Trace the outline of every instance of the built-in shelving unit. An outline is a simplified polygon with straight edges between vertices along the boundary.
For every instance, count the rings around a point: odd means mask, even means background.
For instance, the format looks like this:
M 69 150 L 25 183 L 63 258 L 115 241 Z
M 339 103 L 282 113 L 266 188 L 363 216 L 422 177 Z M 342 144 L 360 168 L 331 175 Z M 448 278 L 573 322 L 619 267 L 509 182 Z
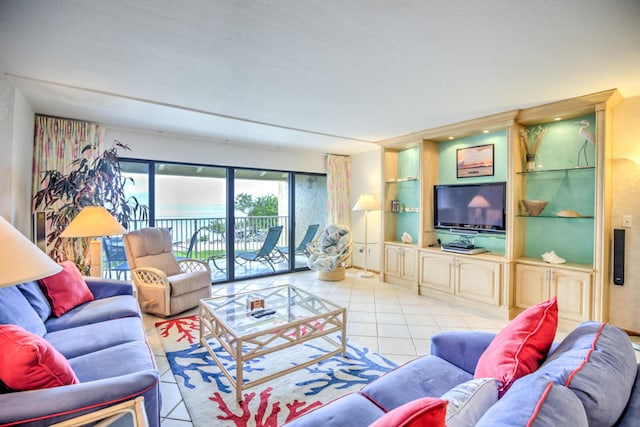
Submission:
M 408 286 L 417 286 L 417 248 L 423 246 L 423 230 L 421 218 L 423 211 L 423 187 L 422 183 L 423 169 L 423 145 L 421 141 L 410 142 L 383 148 L 382 160 L 384 173 L 383 180 L 383 236 L 384 240 L 383 253 L 383 271 L 388 281 Z
M 423 131 L 381 142 L 383 169 L 383 276 L 385 281 L 413 286 L 421 293 L 438 298 L 453 299 L 478 309 L 512 317 L 525 308 L 552 296 L 558 296 L 561 322 L 571 324 L 586 319 L 606 320 L 606 287 L 609 277 L 610 204 L 607 200 L 610 170 L 611 110 L 621 100 L 618 91 L 612 90 L 520 110 L 515 110 Z M 493 181 L 506 181 L 506 234 L 480 234 L 474 238 L 476 245 L 489 248 L 489 252 L 473 255 L 443 253 L 436 242 L 456 238 L 450 231 L 433 229 L 433 185 Z M 457 179 L 455 157 L 456 149 L 483 145 L 494 144 L 494 176 Z M 527 162 L 521 139 L 521 134 L 535 132 L 545 130 L 544 137 L 537 148 L 535 163 Z M 538 216 L 529 216 L 521 203 L 522 199 L 547 201 L 547 205 Z M 541 255 L 552 250 L 568 262 L 551 266 L 542 260 Z M 402 243 L 403 232 L 411 234 L 412 244 Z M 392 207 L 393 200 L 401 204 Z
M 421 246 L 422 229 L 419 215 L 422 210 L 422 190 L 421 181 L 422 169 L 421 142 L 410 144 L 404 144 L 400 146 L 387 147 L 383 151 L 383 162 L 385 166 L 384 179 L 383 203 L 385 215 L 384 240 L 392 242 L 402 242 L 402 236 L 405 232 L 410 236 L 412 245 Z

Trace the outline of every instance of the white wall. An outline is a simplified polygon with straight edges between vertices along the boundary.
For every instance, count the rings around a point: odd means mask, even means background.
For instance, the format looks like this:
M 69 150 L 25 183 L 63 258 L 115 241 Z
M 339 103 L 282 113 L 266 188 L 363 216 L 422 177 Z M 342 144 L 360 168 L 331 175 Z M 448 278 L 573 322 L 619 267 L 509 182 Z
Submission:
M 27 236 L 31 236 L 32 232 L 31 204 L 32 196 L 32 183 L 33 179 L 32 172 L 34 140 L 35 112 L 20 91 L 16 90 L 14 108 L 13 137 L 14 143 L 12 157 L 12 164 L 17 166 L 12 169 L 12 193 L 14 198 L 13 215 L 13 224 Z
M 34 116 L 34 112 L 23 96 L 6 78 L 0 77 L 0 150 L 1 154 L 0 159 L 0 214 L 24 234 L 31 237 L 31 196 Z
M 382 180 L 381 149 L 379 148 L 372 151 L 354 155 L 352 156 L 350 191 L 351 207 L 355 205 L 360 195 L 367 193 L 372 194 L 377 201 L 381 203 L 381 184 Z M 381 230 L 382 226 L 381 219 L 381 211 L 374 211 L 368 213 L 367 226 L 367 242 L 368 251 L 367 266 L 369 270 L 380 271 L 381 247 Z M 364 212 L 352 211 L 351 222 L 353 241 L 353 265 L 357 267 L 364 267 L 365 216 Z
M 4 217 L 8 222 L 13 222 L 13 215 L 12 178 L 14 165 L 12 164 L 13 142 L 13 117 L 15 90 L 6 78 L 0 77 L 0 151 L 3 155 L 0 155 L 0 216 Z
M 129 157 L 138 159 L 168 161 L 213 165 L 271 169 L 318 173 L 326 173 L 326 155 L 300 151 L 296 152 L 274 149 L 268 149 L 228 142 L 196 139 L 113 128 L 107 128 L 104 140 L 105 148 L 115 139 L 129 146 L 132 151 L 119 153 L 123 157 Z

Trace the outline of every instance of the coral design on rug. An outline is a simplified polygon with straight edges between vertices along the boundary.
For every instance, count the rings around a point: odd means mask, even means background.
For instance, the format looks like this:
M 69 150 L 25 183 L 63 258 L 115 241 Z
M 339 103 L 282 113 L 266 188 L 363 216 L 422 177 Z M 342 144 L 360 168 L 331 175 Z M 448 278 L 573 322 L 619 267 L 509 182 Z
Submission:
M 207 350 L 199 344 L 199 319 L 196 315 L 155 323 L 162 340 L 168 362 L 180 388 L 194 425 L 216 425 L 232 427 L 277 427 L 335 398 L 354 392 L 393 368 L 395 364 L 382 356 L 347 340 L 347 358 L 336 356 L 321 361 L 315 364 L 246 390 L 243 394 L 243 402 L 235 402 L 235 390 L 213 360 Z M 246 382 L 262 376 L 272 370 L 288 365 L 293 366 L 328 351 L 330 347 L 324 348 L 322 339 L 296 346 L 290 351 L 277 352 L 245 362 L 243 370 Z M 222 346 L 218 345 L 213 348 L 216 355 L 230 372 L 235 372 L 235 361 Z

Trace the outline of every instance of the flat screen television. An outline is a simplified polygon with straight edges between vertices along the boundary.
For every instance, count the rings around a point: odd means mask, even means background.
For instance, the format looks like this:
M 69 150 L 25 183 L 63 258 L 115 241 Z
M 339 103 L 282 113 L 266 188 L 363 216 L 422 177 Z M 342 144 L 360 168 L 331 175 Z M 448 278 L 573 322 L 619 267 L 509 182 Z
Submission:
M 482 232 L 505 233 L 506 228 L 505 219 L 505 204 L 506 182 L 490 182 L 492 183 L 470 184 L 440 185 L 434 186 L 434 228 L 439 229 L 450 229 L 454 231 L 465 231 Z

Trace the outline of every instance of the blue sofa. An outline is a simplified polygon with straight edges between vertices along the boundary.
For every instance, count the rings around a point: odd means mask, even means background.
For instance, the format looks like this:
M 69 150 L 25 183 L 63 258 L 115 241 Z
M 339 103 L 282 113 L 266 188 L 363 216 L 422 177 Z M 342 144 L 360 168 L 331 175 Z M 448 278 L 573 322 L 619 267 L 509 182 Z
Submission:
M 126 282 L 107 279 L 85 278 L 95 300 L 79 305 L 59 317 L 52 317 L 49 302 L 36 281 L 0 289 L 0 324 L 13 324 L 42 337 L 67 359 L 80 383 L 29 391 L 9 391 L 0 381 L 0 426 L 15 425 L 45 426 L 71 418 L 142 395 L 150 427 L 159 427 L 161 398 L 159 384 L 159 373 L 156 367 L 154 357 L 147 343 L 140 312 L 131 284 Z
M 455 402 L 455 411 L 469 410 L 472 416 L 465 419 L 447 420 L 447 426 L 469 425 L 486 426 L 524 426 L 533 420 L 532 426 L 612 426 L 627 427 L 640 425 L 640 368 L 627 335 L 617 327 L 597 322 L 585 322 L 572 331 L 562 342 L 553 345 L 542 365 L 535 371 L 516 380 L 508 391 L 499 399 L 494 389 L 494 400 L 487 404 L 487 399 L 474 391 L 466 393 L 468 399 L 465 403 Z M 431 354 L 417 359 L 385 375 L 354 393 L 333 401 L 290 422 L 286 427 L 344 427 L 367 426 L 391 411 L 422 397 L 441 397 L 446 400 L 452 390 L 472 381 L 477 361 L 496 335 L 491 333 L 462 331 L 448 331 L 433 336 L 431 342 Z

